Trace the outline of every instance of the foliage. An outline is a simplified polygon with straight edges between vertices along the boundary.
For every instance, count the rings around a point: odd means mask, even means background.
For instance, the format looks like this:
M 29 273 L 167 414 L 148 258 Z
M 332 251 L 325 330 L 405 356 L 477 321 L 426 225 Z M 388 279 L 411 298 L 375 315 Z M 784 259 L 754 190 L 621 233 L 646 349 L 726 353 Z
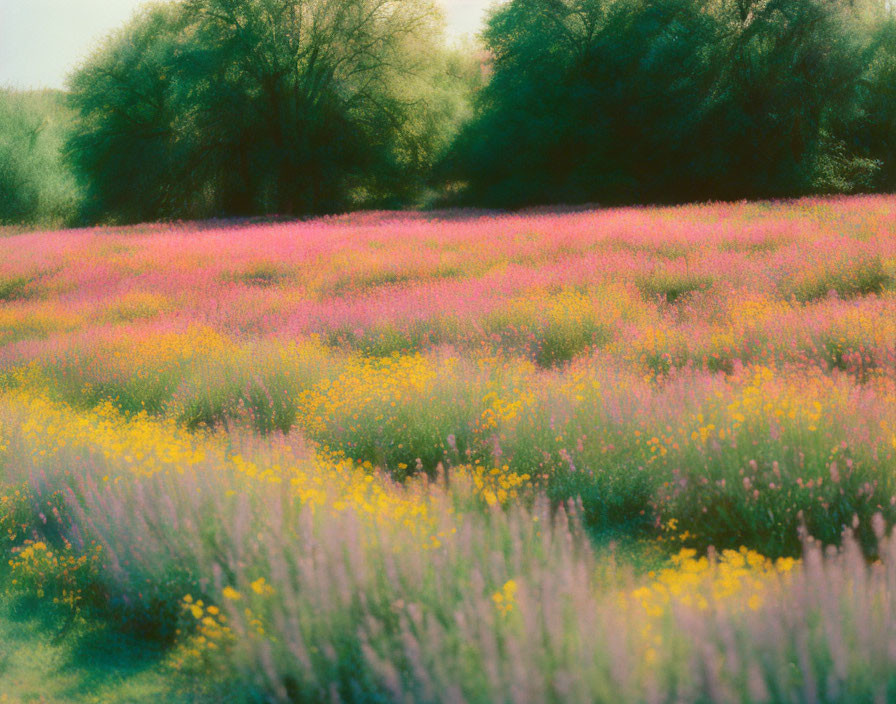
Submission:
M 560 202 L 634 203 L 886 191 L 896 188 L 894 69 L 896 10 L 884 0 L 514 0 L 493 8 L 479 46 L 471 42 L 447 46 L 433 0 L 192 0 L 151 5 L 105 42 L 70 78 L 70 114 L 59 95 L 3 93 L 0 109 L 0 182 L 4 223 L 121 222 L 270 213 L 297 215 L 375 207 L 430 206 L 441 201 L 508 207 Z
M 111 39 L 71 78 L 72 99 L 81 116 L 67 148 L 73 165 L 88 188 L 86 219 L 147 220 L 161 217 L 264 213 L 298 214 L 340 210 L 364 204 L 407 201 L 446 142 L 463 103 L 441 57 L 438 12 L 429 0 L 389 2 L 382 0 L 193 0 L 183 4 L 160 5 L 147 10 Z
M 57 225 L 69 219 L 76 208 L 79 196 L 73 177 L 64 166 L 60 150 L 73 116 L 66 106 L 63 95 L 52 91 L 36 92 L 18 92 L 0 89 L 0 225 L 19 225 L 28 224 Z M 0 298 L 4 285 L 0 282 Z
M 480 94 L 476 118 L 464 129 L 446 166 L 447 172 L 469 181 L 469 200 L 507 205 L 578 201 L 633 202 L 779 196 L 819 191 L 848 191 L 890 187 L 886 169 L 893 98 L 888 72 L 892 10 L 886 3 L 815 0 L 659 0 L 515 0 L 494 9 L 482 38 L 493 57 L 493 78 Z

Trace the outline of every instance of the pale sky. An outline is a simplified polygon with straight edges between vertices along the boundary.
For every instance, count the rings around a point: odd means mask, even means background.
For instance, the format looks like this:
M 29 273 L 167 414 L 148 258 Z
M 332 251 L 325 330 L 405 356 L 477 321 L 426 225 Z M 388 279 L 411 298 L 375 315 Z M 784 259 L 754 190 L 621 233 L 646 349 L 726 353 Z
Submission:
M 135 11 L 146 0 L 0 0 L 0 86 L 10 86 L 19 88 L 64 87 L 66 75 L 83 59 L 103 36 L 129 19 Z M 473 34 L 479 30 L 485 10 L 494 0 L 440 0 L 445 7 L 450 31 L 455 35 Z

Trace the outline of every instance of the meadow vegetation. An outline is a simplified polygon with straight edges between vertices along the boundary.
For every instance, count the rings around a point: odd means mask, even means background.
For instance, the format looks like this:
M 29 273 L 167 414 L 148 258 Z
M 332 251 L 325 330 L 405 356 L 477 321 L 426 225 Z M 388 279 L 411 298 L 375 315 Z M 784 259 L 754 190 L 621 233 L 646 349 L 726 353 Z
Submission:
M 0 243 L 0 400 L 0 544 L 6 600 L 37 600 L 65 637 L 101 626 L 153 644 L 166 682 L 193 701 L 761 702 L 886 701 L 894 696 L 896 549 L 888 534 L 896 518 L 896 202 L 887 196 L 762 203 L 490 216 L 376 212 L 281 224 L 157 225 L 14 234 Z
M 0 704 L 23 701 L 322 702 L 882 702 L 896 700 L 896 201 L 885 194 L 896 188 L 896 9 L 886 0 L 509 0 L 494 7 L 478 40 L 448 46 L 435 0 L 185 0 L 150 4 L 104 41 L 71 76 L 66 93 L 0 91 L 0 689 Z M 627 204 L 784 197 L 796 199 L 680 206 L 480 210 L 558 203 Z

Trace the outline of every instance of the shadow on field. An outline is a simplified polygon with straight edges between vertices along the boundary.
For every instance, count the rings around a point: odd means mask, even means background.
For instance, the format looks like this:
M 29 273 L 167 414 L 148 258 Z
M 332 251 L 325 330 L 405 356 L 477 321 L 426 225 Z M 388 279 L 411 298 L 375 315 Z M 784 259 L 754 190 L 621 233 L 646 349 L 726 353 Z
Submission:
M 12 704 L 39 702 L 43 704 L 83 704 L 100 702 L 136 704 L 196 704 L 228 701 L 219 694 L 213 696 L 199 683 L 188 682 L 165 665 L 165 646 L 122 633 L 104 624 L 68 626 L 66 620 L 38 600 L 0 597 L 0 690 Z

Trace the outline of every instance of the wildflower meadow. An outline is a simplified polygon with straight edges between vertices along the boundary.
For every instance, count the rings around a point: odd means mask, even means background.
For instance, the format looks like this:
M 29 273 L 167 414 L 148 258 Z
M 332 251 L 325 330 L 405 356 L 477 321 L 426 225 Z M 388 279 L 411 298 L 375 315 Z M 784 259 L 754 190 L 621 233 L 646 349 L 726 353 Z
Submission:
M 670 702 L 886 702 L 896 700 L 896 402 L 896 197 L 860 196 L 786 201 L 599 210 L 375 212 L 291 222 L 229 221 L 10 233 L 0 239 L 0 587 L 5 604 L 34 603 L 56 623 L 45 639 L 128 637 L 153 647 L 166 689 L 154 701 L 229 702 Z

